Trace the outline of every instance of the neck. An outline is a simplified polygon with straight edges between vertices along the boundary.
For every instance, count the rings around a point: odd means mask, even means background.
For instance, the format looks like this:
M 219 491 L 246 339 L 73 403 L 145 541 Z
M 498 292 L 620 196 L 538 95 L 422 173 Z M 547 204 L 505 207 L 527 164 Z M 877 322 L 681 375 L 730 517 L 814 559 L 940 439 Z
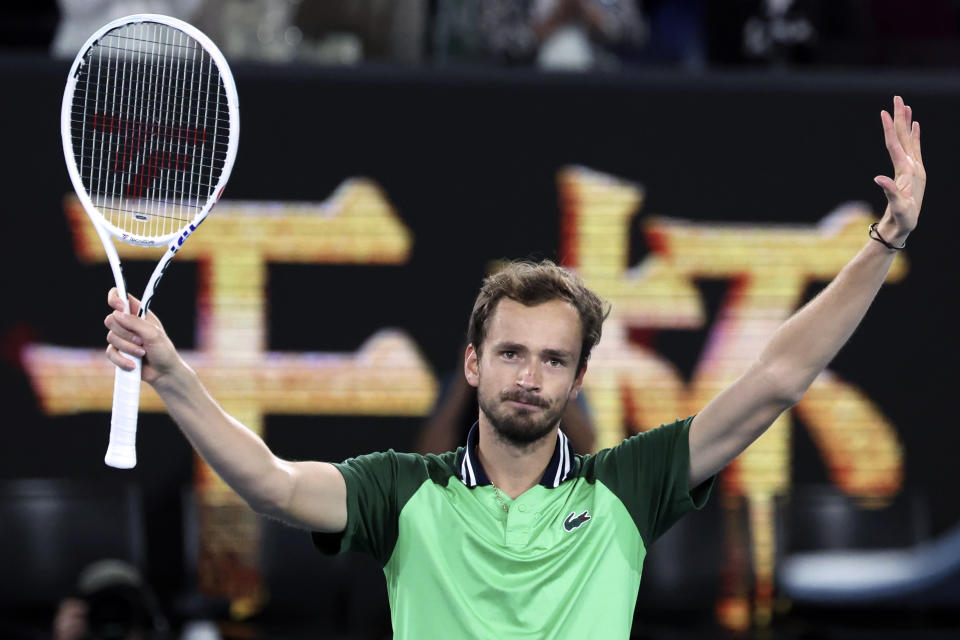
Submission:
M 518 445 L 502 438 L 481 412 L 479 423 L 479 438 L 477 455 L 490 481 L 505 494 L 514 499 L 539 483 L 555 450 L 559 423 L 541 439 L 526 445 Z

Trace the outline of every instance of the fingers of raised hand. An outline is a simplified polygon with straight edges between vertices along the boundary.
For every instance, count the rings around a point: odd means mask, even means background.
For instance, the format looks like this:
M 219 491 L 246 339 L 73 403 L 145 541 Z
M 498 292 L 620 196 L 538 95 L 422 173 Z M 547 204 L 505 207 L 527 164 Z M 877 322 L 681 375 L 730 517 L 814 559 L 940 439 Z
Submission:
M 121 352 L 138 356 L 145 356 L 144 339 L 137 330 L 143 328 L 137 326 L 137 321 L 143 321 L 121 311 L 115 311 L 105 318 L 104 323 L 109 330 L 107 337 L 108 342 Z
M 110 307 L 119 311 L 124 311 L 126 310 L 123 302 L 116 287 L 112 287 L 108 293 L 108 304 Z M 135 315 L 139 312 L 140 302 L 137 298 L 128 293 L 129 311 L 130 313 Z
M 919 174 L 923 174 L 919 123 L 913 120 L 912 108 L 904 103 L 901 97 L 897 96 L 894 99 L 893 117 L 885 111 L 881 112 L 885 143 L 897 174 L 912 172 L 919 167 Z
M 894 120 L 884 109 L 881 113 L 881 119 L 883 127 L 885 144 L 895 168 L 898 170 L 904 165 L 907 155 L 898 137 Z
M 922 165 L 922 158 L 920 136 L 920 126 L 918 121 L 913 121 L 910 133 L 910 154 L 913 159 Z
M 900 96 L 894 96 L 894 122 L 897 136 L 902 146 L 906 149 L 906 145 L 909 133 L 912 111 L 910 107 L 906 105 Z
M 900 118 L 896 128 L 897 136 L 901 146 L 908 155 L 915 160 L 919 162 L 919 123 L 913 120 L 912 113 L 912 108 L 908 105 L 904 104 L 902 99 L 898 95 L 894 102 L 896 111 L 898 103 L 900 107 Z
M 886 176 L 881 175 L 874 178 L 875 183 L 883 190 L 888 200 L 892 200 L 898 196 L 898 189 L 894 180 Z
M 123 310 L 123 304 L 120 298 L 119 292 L 115 286 L 109 290 L 107 300 L 108 304 L 111 308 L 119 310 Z
M 126 310 L 116 287 L 112 287 L 108 293 L 108 305 L 115 310 L 122 312 Z M 132 295 L 128 294 L 129 308 L 129 313 L 133 315 L 139 315 L 141 301 Z M 153 312 L 148 310 L 145 317 L 149 322 L 162 329 L 162 324 L 158 317 Z
M 106 351 L 106 356 L 113 364 L 128 371 L 135 369 L 135 363 L 127 357 L 112 344 L 108 344 Z
M 923 166 L 920 142 L 920 127 L 918 122 L 912 119 L 912 108 L 908 105 L 903 105 L 903 118 L 897 130 L 898 139 L 907 158 L 902 166 L 897 166 L 898 172 L 913 181 L 918 179 L 925 183 L 925 170 Z

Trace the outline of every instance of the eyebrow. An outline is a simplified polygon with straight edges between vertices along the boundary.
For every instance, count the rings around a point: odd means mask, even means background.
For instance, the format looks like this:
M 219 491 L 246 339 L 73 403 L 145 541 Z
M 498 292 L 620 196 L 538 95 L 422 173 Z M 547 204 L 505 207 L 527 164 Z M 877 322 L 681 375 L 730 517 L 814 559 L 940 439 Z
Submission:
M 553 358 L 564 360 L 573 360 L 573 353 L 566 350 L 556 349 L 545 349 L 542 353 L 547 356 Z

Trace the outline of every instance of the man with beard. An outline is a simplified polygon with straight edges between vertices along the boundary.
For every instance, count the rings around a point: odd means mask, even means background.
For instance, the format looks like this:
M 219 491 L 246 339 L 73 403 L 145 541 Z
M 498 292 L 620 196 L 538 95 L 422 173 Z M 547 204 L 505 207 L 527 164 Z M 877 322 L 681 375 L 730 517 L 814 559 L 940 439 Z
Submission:
M 643 560 L 649 545 L 683 514 L 704 504 L 714 475 L 754 441 L 785 410 L 796 403 L 853 332 L 881 286 L 896 254 L 917 223 L 925 184 L 917 122 L 898 96 L 892 116 L 882 112 L 883 131 L 896 176 L 875 178 L 889 202 L 881 221 L 871 226 L 863 248 L 824 291 L 778 328 L 754 364 L 695 416 L 656 428 L 593 455 L 574 456 L 559 423 L 565 405 L 579 393 L 591 349 L 599 340 L 605 305 L 576 275 L 551 263 L 515 263 L 485 280 L 471 315 L 464 365 L 466 380 L 478 389 L 480 415 L 463 448 L 440 455 L 374 453 L 336 464 L 285 461 L 274 456 L 259 438 L 228 416 L 202 387 L 194 372 L 182 361 L 153 313 L 137 319 L 137 302 L 126 315 L 114 289 L 110 295 L 108 358 L 120 367 L 133 367 L 123 353 L 145 356 L 142 377 L 160 393 L 170 413 L 204 459 L 257 511 L 313 531 L 314 543 L 323 551 L 359 550 L 375 556 L 386 573 L 395 638 L 628 638 Z

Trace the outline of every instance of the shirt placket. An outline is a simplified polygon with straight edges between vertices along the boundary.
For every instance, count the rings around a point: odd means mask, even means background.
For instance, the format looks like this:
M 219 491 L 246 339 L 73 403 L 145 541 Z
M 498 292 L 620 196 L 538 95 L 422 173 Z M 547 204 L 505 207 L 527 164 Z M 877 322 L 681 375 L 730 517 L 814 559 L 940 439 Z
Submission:
M 529 500 L 525 500 L 523 495 L 510 504 L 506 519 L 505 534 L 505 545 L 510 546 L 523 546 L 528 545 L 535 518 L 534 507 Z

